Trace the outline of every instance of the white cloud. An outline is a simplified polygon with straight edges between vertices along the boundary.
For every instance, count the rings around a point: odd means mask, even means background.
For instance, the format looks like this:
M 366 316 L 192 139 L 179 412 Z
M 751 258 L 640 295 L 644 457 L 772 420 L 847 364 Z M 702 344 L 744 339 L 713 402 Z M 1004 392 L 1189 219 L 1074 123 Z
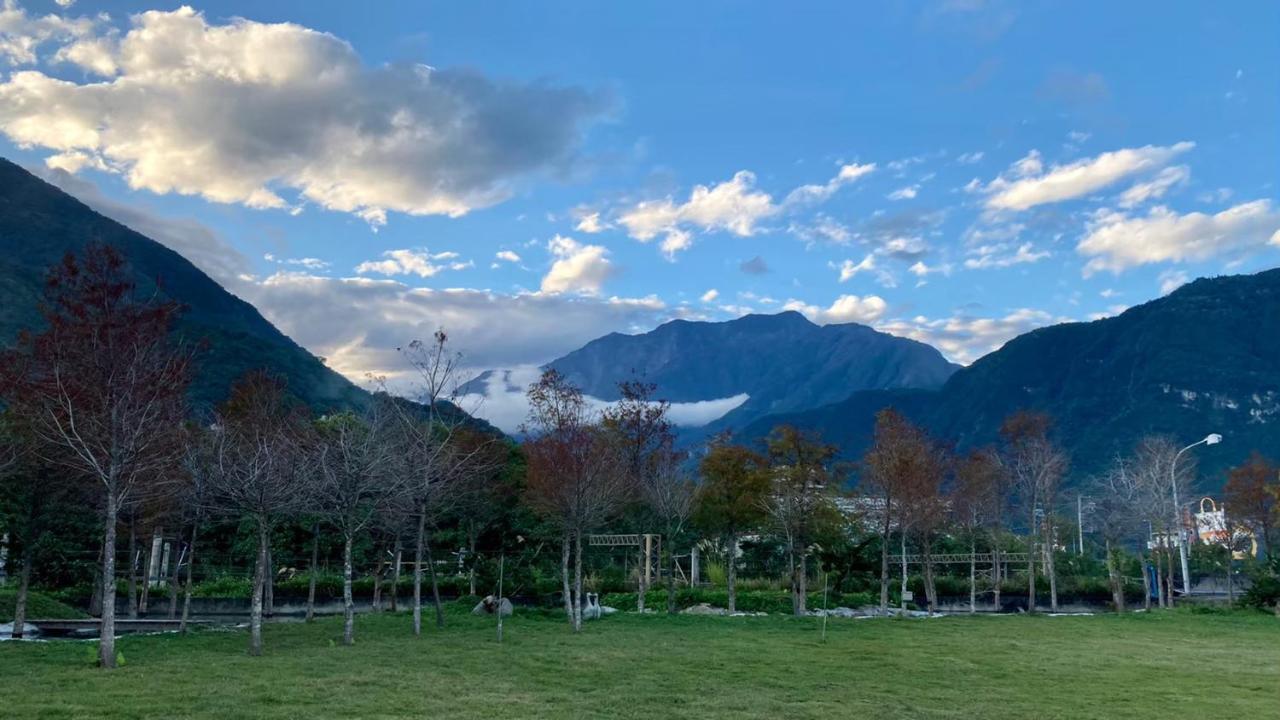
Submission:
M 845 244 L 856 237 L 855 233 L 835 219 L 825 214 L 818 213 L 813 222 L 808 224 L 793 222 L 787 228 L 788 232 L 807 242 L 823 241 L 838 244 Z
M 511 263 L 517 263 L 521 262 L 521 257 L 516 252 L 509 250 L 503 250 L 495 253 L 495 259 Z
M 907 186 L 903 187 L 889 193 L 886 197 L 891 200 L 899 200 L 912 199 L 917 196 L 920 186 L 917 184 Z
M 725 231 L 744 237 L 754 234 L 758 222 L 778 212 L 769 194 L 754 189 L 755 175 L 748 171 L 739 171 L 732 179 L 713 186 L 697 185 L 693 189 L 687 202 L 678 204 L 670 197 L 660 200 L 641 202 L 621 214 L 618 220 L 633 238 L 646 242 L 660 235 L 667 236 L 662 249 L 669 256 L 690 246 L 693 238 L 684 227 L 694 227 L 704 232 Z
M 965 267 L 971 269 L 1004 268 L 1015 265 L 1034 263 L 1051 256 L 1049 251 L 1036 251 L 1032 243 L 1027 242 L 1021 244 L 1014 248 L 1007 244 L 984 245 L 973 248 L 969 251 L 971 257 L 967 258 L 964 263 Z
M 286 208 L 303 201 L 382 224 L 388 212 L 457 215 L 504 200 L 519 179 L 570 161 L 584 124 L 607 106 L 600 96 L 578 89 L 492 80 L 475 72 L 405 64 L 365 66 L 351 45 L 334 36 L 289 23 L 266 24 L 238 18 L 218 25 L 186 6 L 172 12 L 149 11 L 132 17 L 132 28 L 122 36 L 65 30 L 66 21 L 39 20 L 51 29 L 0 34 L 0 55 L 27 62 L 36 42 L 65 42 L 55 58 L 104 75 L 101 81 L 78 82 L 51 77 L 39 71 L 14 72 L 0 87 L 0 131 L 15 143 L 84 154 L 123 174 L 134 189 L 199 196 L 215 202 L 243 204 L 255 208 Z M 34 21 L 5 4 L 5 27 Z M 287 191 L 296 191 L 299 200 L 286 199 Z
M 814 322 L 820 324 L 831 324 L 855 322 L 865 324 L 871 324 L 883 316 L 887 309 L 887 302 L 879 296 L 871 295 L 862 297 L 855 295 L 841 295 L 827 308 L 806 304 L 799 300 L 789 299 L 781 309 L 798 311 Z
M 705 303 L 709 303 L 715 301 L 719 296 L 719 291 L 713 288 L 705 292 L 701 297 L 701 301 Z
M 569 237 L 557 235 L 548 242 L 547 249 L 556 259 L 541 283 L 542 292 L 557 293 L 571 292 L 588 295 L 598 295 L 604 283 L 613 273 L 614 269 L 607 257 L 609 251 L 602 246 L 582 244 Z
M 1090 223 L 1088 234 L 1076 245 L 1077 253 L 1090 258 L 1084 269 L 1085 277 L 1102 270 L 1117 273 L 1140 265 L 1162 262 L 1198 262 L 1221 256 L 1243 256 L 1267 246 L 1280 247 L 1280 212 L 1274 210 L 1269 200 L 1263 199 L 1237 205 L 1213 215 L 1196 212 L 1180 215 L 1166 207 L 1156 205 L 1146 216 L 1131 216 L 1120 211 L 1105 210 L 1098 212 Z
M 383 260 L 365 261 L 356 266 L 355 271 L 360 274 L 376 273 L 389 276 L 404 275 L 416 275 L 423 278 L 432 277 L 445 270 L 459 270 L 471 267 L 473 263 L 456 261 L 458 254 L 454 252 L 431 253 L 426 250 L 403 249 L 387 250 L 382 253 Z
M 975 164 L 981 161 L 985 157 L 985 153 L 981 151 L 976 151 L 962 154 L 957 157 L 957 162 L 961 164 Z
M 1011 312 L 1003 317 L 985 318 L 957 315 L 947 318 L 933 319 L 923 316 L 888 321 L 876 324 L 876 329 L 896 335 L 910 338 L 932 345 L 938 349 L 950 360 L 963 364 L 968 364 L 1003 345 L 1008 340 L 1032 329 L 1065 320 L 1040 310 L 1023 308 Z
M 1190 278 L 1186 272 L 1181 270 L 1167 270 L 1160 273 L 1158 277 L 1161 295 L 1167 295 L 1188 282 Z
M 1121 194 L 1118 200 L 1118 205 L 1123 208 L 1131 208 L 1149 200 L 1162 198 L 1170 188 L 1186 183 L 1190 176 L 1190 168 L 1184 165 L 1166 167 L 1148 181 L 1140 182 L 1135 184 Z
M 590 234 L 599 233 L 613 226 L 601 220 L 601 216 L 599 212 L 588 212 L 580 215 L 579 220 L 575 228 L 578 231 Z
M 853 163 L 843 165 L 835 176 L 824 184 L 807 184 L 796 188 L 787 195 L 784 204 L 789 205 L 798 205 L 819 203 L 827 200 L 832 196 L 842 187 L 852 183 L 874 171 L 876 167 L 875 163 L 862 164 Z
M 481 384 L 484 391 L 462 395 L 457 399 L 460 405 L 508 433 L 516 433 L 528 417 L 527 388 L 541 376 L 541 368 L 534 365 L 523 365 L 518 367 L 492 371 Z M 749 399 L 749 395 L 744 393 L 730 397 L 692 402 L 669 403 L 668 416 L 672 423 L 681 427 L 699 427 L 720 418 Z M 613 403 L 588 395 L 583 397 L 592 413 L 599 413 L 610 407 Z
M 1044 173 L 1038 153 L 1034 152 L 1013 165 L 1008 177 L 1001 175 L 984 188 L 990 195 L 985 204 L 992 210 L 1025 210 L 1038 205 L 1078 198 L 1111 185 L 1128 177 L 1163 166 L 1176 156 L 1194 148 L 1193 142 L 1180 142 L 1169 147 L 1147 146 L 1108 152 L 1065 165 L 1054 166 Z
M 839 282 L 843 283 L 855 277 L 858 273 L 874 271 L 876 267 L 875 257 L 874 254 L 867 254 L 862 260 L 855 264 L 851 259 L 846 259 L 838 266 L 839 274 Z
M 36 62 L 38 49 L 47 43 L 68 42 L 90 35 L 94 32 L 97 22 L 90 18 L 67 18 L 54 14 L 31 16 L 14 0 L 4 0 L 0 5 L 0 60 L 10 65 L 28 65 Z

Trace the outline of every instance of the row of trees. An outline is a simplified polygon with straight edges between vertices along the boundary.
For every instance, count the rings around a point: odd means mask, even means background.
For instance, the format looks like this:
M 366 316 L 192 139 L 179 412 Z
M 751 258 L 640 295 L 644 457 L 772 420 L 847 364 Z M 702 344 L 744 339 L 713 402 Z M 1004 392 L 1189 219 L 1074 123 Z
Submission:
M 836 548 L 878 546 L 879 606 L 888 610 L 895 552 L 905 587 L 909 544 L 920 556 L 927 607 L 938 605 L 935 546 L 968 544 L 971 606 L 976 605 L 978 552 L 990 554 L 993 600 L 998 607 L 1011 532 L 1022 531 L 1028 609 L 1036 609 L 1037 577 L 1047 578 L 1051 609 L 1059 606 L 1055 550 L 1064 544 L 1061 493 L 1070 458 L 1054 441 L 1049 417 L 1023 411 L 1005 419 L 997 445 L 959 454 L 891 408 L 878 413 L 872 447 L 857 463 L 840 462 L 837 448 L 795 428 L 780 427 L 757 449 L 718 436 L 692 456 L 677 447 L 667 405 L 644 381 L 623 382 L 619 401 L 599 413 L 564 376 L 550 370 L 528 389 L 529 415 L 521 447 L 476 427 L 450 401 L 460 363 L 443 331 L 403 349 L 420 382 L 419 404 L 377 393 L 363 407 L 317 416 L 291 396 L 281 378 L 254 371 L 237 380 L 222 405 L 203 411 L 186 406 L 186 390 L 200 357 L 201 345 L 184 340 L 178 307 L 156 295 L 140 296 L 119 253 L 91 244 L 81 259 L 69 257 L 48 275 L 42 331 L 24 334 L 4 356 L 0 381 L 0 466 L 7 506 L 21 510 L 7 529 L 21 541 L 20 598 L 26 594 L 36 541 L 55 524 L 50 508 L 87 504 L 101 517 L 97 579 L 102 621 L 100 663 L 114 665 L 118 531 L 128 529 L 128 612 L 135 617 L 151 583 L 138 590 L 134 568 L 139 517 L 158 517 L 181 530 L 185 576 L 181 618 L 189 616 L 196 551 L 210 522 L 236 521 L 254 536 L 250 653 L 261 653 L 263 608 L 271 606 L 273 531 L 286 524 L 310 528 L 312 606 L 321 540 L 336 539 L 342 555 L 344 643 L 354 642 L 355 547 L 372 536 L 392 555 L 392 588 L 398 588 L 403 555 L 412 554 L 412 633 L 422 633 L 423 592 L 429 581 L 437 625 L 445 623 L 433 538 L 446 522 L 463 531 L 474 557 L 477 535 L 517 506 L 529 509 L 560 546 L 558 578 L 567 621 L 576 632 L 583 625 L 585 538 L 604 529 L 660 533 L 668 612 L 676 610 L 677 556 L 700 537 L 725 549 L 729 611 L 737 610 L 738 544 L 747 537 L 773 537 L 780 545 L 794 613 L 804 614 L 816 559 L 829 568 Z M 1186 498 L 1195 467 L 1185 459 L 1173 470 L 1178 447 L 1169 439 L 1149 437 L 1092 482 L 1093 516 L 1104 545 L 1116 609 L 1125 607 L 1119 548 L 1138 543 L 1144 564 L 1155 566 L 1159 603 L 1173 602 L 1172 481 Z M 1274 466 L 1258 456 L 1231 474 L 1226 497 L 1235 518 L 1269 548 L 1280 496 Z M 492 546 L 498 556 L 516 548 L 524 538 L 509 532 Z M 177 574 L 170 581 L 170 614 L 177 612 Z M 639 607 L 645 603 L 644 572 L 637 572 Z M 514 485 L 502 479 L 514 466 L 520 469 Z M 859 481 L 856 495 L 844 492 L 851 476 Z M 379 559 L 374 583 L 380 583 L 385 562 Z
M 414 551 L 414 634 L 421 633 L 423 569 L 430 569 L 438 623 L 444 617 L 431 559 L 430 533 L 437 519 L 467 503 L 482 504 L 510 449 L 505 440 L 468 427 L 466 416 L 441 401 L 456 363 L 443 332 L 404 351 L 423 379 L 425 402 L 419 406 L 378 393 L 361 409 L 318 417 L 289 395 L 282 379 L 255 370 L 232 386 L 228 399 L 203 422 L 194 422 L 184 399 L 201 347 L 174 339 L 179 307 L 156 296 L 140 298 L 122 257 L 110 247 L 90 245 L 81 260 L 69 255 L 49 276 L 42 312 L 46 327 L 39 333 L 25 333 L 3 359 L 4 443 L 1 458 L 6 470 L 26 465 L 26 472 L 7 472 L 6 490 L 30 521 L 20 530 L 27 555 L 38 545 L 39 525 L 60 495 L 69 493 L 93 503 L 101 514 L 100 592 L 101 604 L 100 665 L 113 667 L 117 588 L 117 531 L 127 517 L 132 565 L 136 517 L 144 509 L 165 514 L 187 529 L 184 625 L 189 612 L 192 568 L 201 526 L 212 516 L 234 516 L 251 524 L 258 538 L 251 606 L 250 653 L 261 654 L 264 595 L 270 586 L 272 529 L 284 521 L 306 517 L 341 534 L 344 563 L 345 644 L 353 643 L 352 548 L 358 536 L 376 525 L 398 537 L 412 536 Z M 20 635 L 32 559 L 23 558 L 15 629 Z M 138 594 L 132 570 L 128 590 L 131 615 L 136 615 Z

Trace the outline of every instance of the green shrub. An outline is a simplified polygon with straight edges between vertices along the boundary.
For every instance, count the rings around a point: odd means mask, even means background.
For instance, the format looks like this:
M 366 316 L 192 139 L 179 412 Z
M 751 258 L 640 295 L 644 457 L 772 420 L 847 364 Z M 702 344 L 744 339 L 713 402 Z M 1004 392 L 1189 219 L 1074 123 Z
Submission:
M 1280 602 L 1280 576 L 1268 573 L 1259 573 L 1253 576 L 1251 585 L 1245 592 L 1240 601 L 1242 605 L 1262 609 L 1274 609 Z
M 27 619 L 75 619 L 87 617 L 84 613 L 77 609 L 52 598 L 41 592 L 32 591 L 28 593 L 26 613 Z M 0 588 L 0 623 L 12 622 L 17 598 L 17 589 L 5 588 Z
M 742 590 L 737 593 L 736 610 L 744 612 L 767 612 L 773 614 L 787 614 L 792 612 L 792 600 L 789 592 L 781 590 Z M 703 603 L 716 607 L 725 608 L 728 604 L 728 590 L 717 588 L 685 588 L 676 589 L 676 607 L 682 609 Z M 826 601 L 828 607 L 857 607 L 878 604 L 878 598 L 868 593 L 849 593 L 843 594 L 831 592 Z M 609 593 L 601 597 L 601 604 L 624 610 L 635 609 L 637 593 Z M 650 590 L 646 595 L 646 608 L 662 611 L 666 608 L 667 597 L 665 590 Z M 823 596 L 821 591 L 808 593 L 807 602 L 809 610 L 822 608 Z

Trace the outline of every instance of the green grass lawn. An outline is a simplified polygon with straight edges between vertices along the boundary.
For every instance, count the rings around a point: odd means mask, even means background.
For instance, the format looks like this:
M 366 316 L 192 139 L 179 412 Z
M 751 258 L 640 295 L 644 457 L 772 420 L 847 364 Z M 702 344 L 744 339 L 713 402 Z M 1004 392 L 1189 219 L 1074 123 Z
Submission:
M 1280 717 L 1280 620 L 1262 613 L 1199 614 L 1179 611 L 1114 617 L 952 617 L 929 620 L 830 620 L 826 644 L 819 640 L 820 619 L 615 616 L 590 624 L 575 637 L 560 620 L 534 614 L 507 620 L 505 644 L 496 645 L 492 621 L 455 611 L 447 628 L 412 638 L 406 614 L 359 617 L 356 647 L 340 646 L 340 619 L 268 626 L 265 657 L 248 658 L 244 631 L 202 631 L 185 637 L 169 635 L 124 637 L 118 644 L 127 665 L 109 673 L 90 666 L 93 642 L 0 643 L 0 716 L 16 718 L 71 717 L 154 718 L 646 718 L 909 718 L 930 717 L 1035 718 Z

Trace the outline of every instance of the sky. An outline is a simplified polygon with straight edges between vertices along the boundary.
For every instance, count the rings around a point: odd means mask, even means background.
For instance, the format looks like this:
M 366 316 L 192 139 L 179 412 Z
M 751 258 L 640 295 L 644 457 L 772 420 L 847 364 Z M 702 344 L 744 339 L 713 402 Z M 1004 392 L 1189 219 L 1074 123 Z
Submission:
M 444 326 L 469 370 L 542 364 L 607 332 L 642 332 L 673 318 L 727 320 L 747 313 L 798 310 L 817 323 L 857 322 L 932 344 L 965 365 L 1022 332 L 1051 323 L 1097 319 L 1160 296 L 1195 277 L 1253 272 L 1280 264 L 1280 6 L 1273 2 L 1204 3 L 953 0 L 872 3 L 656 2 L 637 3 L 207 2 L 191 7 L 140 2 L 0 0 L 0 154 L 42 174 L 97 208 L 179 251 L 336 369 L 352 378 L 403 377 L 407 367 L 395 348 Z

